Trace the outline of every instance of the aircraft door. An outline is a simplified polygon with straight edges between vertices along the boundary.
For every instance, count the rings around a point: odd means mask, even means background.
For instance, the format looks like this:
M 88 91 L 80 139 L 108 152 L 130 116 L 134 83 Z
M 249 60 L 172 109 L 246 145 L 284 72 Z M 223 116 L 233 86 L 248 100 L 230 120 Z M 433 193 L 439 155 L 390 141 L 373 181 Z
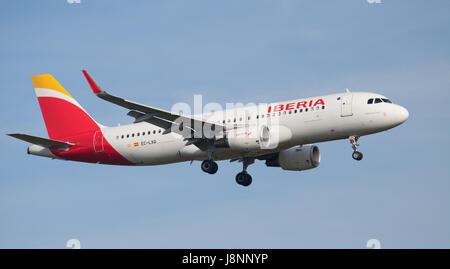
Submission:
M 94 148 L 94 152 L 97 153 L 102 152 L 104 151 L 103 142 L 103 135 L 101 131 L 96 131 L 94 135 L 93 144 Z
M 351 116 L 353 115 L 352 110 L 352 93 L 345 93 L 341 98 L 341 117 Z

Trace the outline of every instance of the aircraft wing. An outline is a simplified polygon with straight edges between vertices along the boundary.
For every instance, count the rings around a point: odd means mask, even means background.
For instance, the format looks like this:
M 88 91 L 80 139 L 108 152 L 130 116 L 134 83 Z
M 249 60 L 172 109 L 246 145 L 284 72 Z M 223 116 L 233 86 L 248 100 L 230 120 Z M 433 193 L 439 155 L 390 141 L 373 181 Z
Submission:
M 23 134 L 17 133 L 13 133 L 15 134 L 7 134 L 7 135 L 27 142 L 49 148 L 53 147 L 54 148 L 67 148 L 73 146 L 74 144 L 66 142 L 54 140 Z
M 207 130 L 223 130 L 226 128 L 221 125 L 191 116 L 174 113 L 161 109 L 130 101 L 120 97 L 114 96 L 101 89 L 85 70 L 82 70 L 83 73 L 96 96 L 107 101 L 131 110 L 128 115 L 135 118 L 135 123 L 145 121 L 167 130 L 164 132 L 166 133 L 170 132 L 173 124 L 180 125 L 185 124 L 179 127 L 189 127 L 193 132 L 197 132 L 195 128 L 203 130 L 204 125 L 212 125 Z M 180 128 L 173 128 L 178 129 Z

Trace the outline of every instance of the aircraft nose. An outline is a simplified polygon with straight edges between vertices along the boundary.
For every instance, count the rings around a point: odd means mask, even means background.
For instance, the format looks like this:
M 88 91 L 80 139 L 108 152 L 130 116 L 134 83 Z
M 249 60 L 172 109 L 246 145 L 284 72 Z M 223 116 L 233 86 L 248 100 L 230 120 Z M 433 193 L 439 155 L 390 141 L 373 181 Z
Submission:
M 400 124 L 406 121 L 409 117 L 409 113 L 407 109 L 401 106 L 398 107 L 397 117 L 399 121 L 399 125 Z

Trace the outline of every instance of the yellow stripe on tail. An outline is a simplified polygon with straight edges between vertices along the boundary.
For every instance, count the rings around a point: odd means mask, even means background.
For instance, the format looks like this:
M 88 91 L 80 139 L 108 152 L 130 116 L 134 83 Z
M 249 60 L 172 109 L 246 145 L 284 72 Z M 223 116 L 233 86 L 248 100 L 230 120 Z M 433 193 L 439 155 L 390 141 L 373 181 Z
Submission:
M 54 90 L 64 94 L 73 99 L 74 99 L 59 83 L 52 75 L 48 74 L 45 74 L 41 75 L 31 76 L 34 87 L 35 88 L 40 88 Z

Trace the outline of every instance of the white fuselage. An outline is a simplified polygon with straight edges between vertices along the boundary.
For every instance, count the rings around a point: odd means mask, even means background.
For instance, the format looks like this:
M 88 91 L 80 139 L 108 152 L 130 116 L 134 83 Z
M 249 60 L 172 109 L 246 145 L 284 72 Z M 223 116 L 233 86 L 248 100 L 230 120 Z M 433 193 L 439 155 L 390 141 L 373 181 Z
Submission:
M 214 151 L 213 159 L 220 160 L 256 156 L 289 148 L 293 146 L 347 138 L 351 136 L 361 136 L 380 132 L 394 127 L 404 122 L 408 117 L 408 110 L 398 105 L 384 102 L 368 104 L 369 98 L 386 98 L 378 94 L 365 92 L 349 92 L 255 106 L 238 108 L 199 115 L 196 116 L 218 124 L 224 124 L 227 128 L 235 126 L 256 126 L 270 118 L 269 124 L 283 126 L 289 129 L 292 135 L 288 142 L 283 143 L 272 149 L 240 150 L 229 148 L 219 148 Z M 134 124 L 102 128 L 103 135 L 118 152 L 133 163 L 139 165 L 154 165 L 194 160 L 204 160 L 208 158 L 207 152 L 201 150 L 193 144 L 187 145 L 186 141 L 182 135 L 173 132 L 165 133 L 163 129 L 146 122 L 142 122 Z M 315 106 L 309 106 L 309 101 L 313 99 L 312 104 L 321 98 L 323 102 Z M 282 104 L 277 110 L 275 106 Z M 269 105 L 271 107 L 270 114 L 268 109 Z M 297 106 L 300 101 L 301 106 Z

